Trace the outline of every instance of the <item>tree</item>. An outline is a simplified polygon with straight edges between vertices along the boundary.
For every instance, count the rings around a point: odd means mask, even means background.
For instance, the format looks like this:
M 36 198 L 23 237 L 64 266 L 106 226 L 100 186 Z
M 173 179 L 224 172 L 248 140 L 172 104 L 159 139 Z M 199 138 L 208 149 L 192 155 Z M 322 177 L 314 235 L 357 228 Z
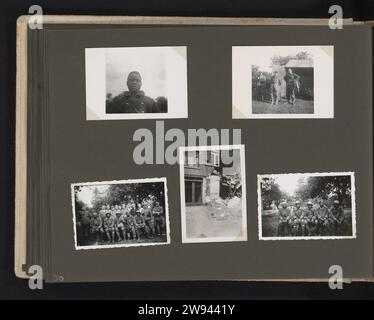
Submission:
M 323 176 L 321 177 L 309 177 L 304 183 L 300 183 L 298 188 L 295 192 L 295 195 L 302 200 L 306 200 L 315 198 L 328 199 L 337 199 L 341 203 L 345 203 L 350 206 L 351 186 L 351 176 Z
M 276 182 L 274 178 L 263 178 L 261 181 L 261 191 L 263 206 L 264 209 L 268 209 L 270 208 L 273 201 L 277 205 L 279 205 L 280 201 L 283 199 L 289 198 L 288 197 L 285 193 L 280 190 L 279 186 Z
M 162 206 L 165 206 L 164 199 L 164 182 L 150 182 L 148 183 L 140 183 L 116 184 L 110 185 L 107 191 L 105 196 L 100 196 L 94 200 L 94 206 L 97 211 L 103 204 L 114 205 L 118 205 L 124 202 L 128 202 L 130 198 L 136 202 L 136 204 L 140 203 L 147 198 L 159 201 Z
M 311 57 L 309 53 L 305 51 L 301 51 L 295 55 L 290 55 L 284 56 L 276 55 L 271 58 L 271 61 L 272 65 L 278 65 L 282 66 L 287 64 L 291 59 L 304 60 L 310 59 Z

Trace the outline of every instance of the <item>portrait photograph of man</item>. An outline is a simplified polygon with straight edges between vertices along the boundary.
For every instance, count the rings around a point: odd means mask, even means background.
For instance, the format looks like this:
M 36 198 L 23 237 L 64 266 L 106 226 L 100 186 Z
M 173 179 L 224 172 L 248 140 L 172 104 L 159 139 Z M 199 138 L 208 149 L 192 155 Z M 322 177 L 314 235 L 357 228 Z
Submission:
M 87 120 L 95 120 L 165 118 L 181 118 L 188 117 L 187 104 L 187 62 L 186 47 L 128 47 L 124 48 L 92 48 L 86 49 L 86 78 Z

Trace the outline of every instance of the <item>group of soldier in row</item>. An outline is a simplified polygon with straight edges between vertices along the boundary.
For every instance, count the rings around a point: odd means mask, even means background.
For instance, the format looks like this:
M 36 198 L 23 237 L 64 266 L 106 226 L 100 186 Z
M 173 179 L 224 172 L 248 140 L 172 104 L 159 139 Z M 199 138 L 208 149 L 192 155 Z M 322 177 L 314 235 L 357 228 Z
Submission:
M 84 242 L 95 242 L 96 244 L 104 242 L 111 243 L 132 240 L 140 241 L 145 238 L 151 238 L 165 235 L 165 220 L 164 209 L 158 201 L 153 202 L 147 201 L 137 204 L 132 200 L 127 203 L 122 203 L 111 206 L 107 204 L 102 206 L 99 212 L 86 210 L 81 211 L 80 219 L 77 223 L 79 239 Z
M 333 200 L 333 204 L 330 209 L 325 205 L 323 200 L 320 200 L 318 205 L 315 209 L 311 201 L 307 202 L 306 207 L 302 208 L 300 201 L 296 201 L 293 210 L 291 210 L 286 201 L 281 202 L 277 210 L 279 221 L 277 229 L 278 236 L 338 236 L 343 234 L 345 230 L 345 217 L 343 209 L 338 200 Z
M 270 89 L 271 105 L 278 105 L 281 95 L 282 79 L 277 71 L 274 71 L 270 79 L 270 86 L 268 85 L 267 80 L 265 75 L 261 71 L 257 79 L 257 88 L 259 95 L 259 101 L 265 101 L 265 98 L 268 94 L 269 87 Z M 291 68 L 288 68 L 286 75 L 283 78 L 286 84 L 286 95 L 288 103 L 294 105 L 296 101 L 296 93 L 300 87 L 300 76 L 294 73 Z

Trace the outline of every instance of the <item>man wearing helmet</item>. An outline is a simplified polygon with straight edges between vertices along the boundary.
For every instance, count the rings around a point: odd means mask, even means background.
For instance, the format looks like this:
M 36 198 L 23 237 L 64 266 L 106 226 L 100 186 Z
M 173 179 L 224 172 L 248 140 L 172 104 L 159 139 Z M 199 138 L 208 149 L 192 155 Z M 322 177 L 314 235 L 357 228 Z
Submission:
M 329 214 L 328 209 L 325 205 L 323 200 L 319 200 L 319 205 L 315 212 L 318 220 L 317 229 L 317 234 L 323 236 L 327 236 L 329 232 Z
M 296 201 L 294 210 L 293 210 L 291 218 L 289 220 L 290 223 L 292 236 L 300 236 L 304 234 L 305 225 L 304 220 L 304 215 L 303 210 L 302 210 L 300 201 Z
M 318 221 L 317 217 L 313 208 L 313 203 L 310 201 L 308 201 L 306 210 L 305 211 L 305 215 L 307 223 L 306 224 L 306 235 L 309 236 L 315 236 L 316 234 Z

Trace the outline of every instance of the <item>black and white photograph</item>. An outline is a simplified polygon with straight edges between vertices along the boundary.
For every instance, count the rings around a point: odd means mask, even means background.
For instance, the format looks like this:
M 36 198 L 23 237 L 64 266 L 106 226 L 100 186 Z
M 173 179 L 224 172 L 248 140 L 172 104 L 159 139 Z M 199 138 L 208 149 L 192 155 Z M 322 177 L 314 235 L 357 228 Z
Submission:
M 73 218 L 76 249 L 88 249 L 122 247 L 166 244 L 170 243 L 169 220 L 166 178 L 152 178 L 146 179 L 71 184 L 72 195 Z
M 221 145 L 219 146 L 192 146 L 179 148 L 179 154 L 181 197 L 182 233 L 182 243 L 247 241 L 245 168 L 244 145 Z
M 354 172 L 336 172 L 334 173 L 310 173 L 258 175 L 258 194 L 259 236 L 260 240 L 333 239 L 349 239 L 356 238 L 355 186 Z
M 233 47 L 233 116 L 238 117 L 247 115 L 254 118 L 290 118 L 327 117 L 331 116 L 333 93 L 333 67 L 332 47 L 302 46 L 273 46 L 271 47 Z
M 125 48 L 86 48 L 86 57 L 87 120 L 109 119 L 136 119 L 159 118 L 180 118 L 187 117 L 187 56 L 186 47 L 127 47 Z

